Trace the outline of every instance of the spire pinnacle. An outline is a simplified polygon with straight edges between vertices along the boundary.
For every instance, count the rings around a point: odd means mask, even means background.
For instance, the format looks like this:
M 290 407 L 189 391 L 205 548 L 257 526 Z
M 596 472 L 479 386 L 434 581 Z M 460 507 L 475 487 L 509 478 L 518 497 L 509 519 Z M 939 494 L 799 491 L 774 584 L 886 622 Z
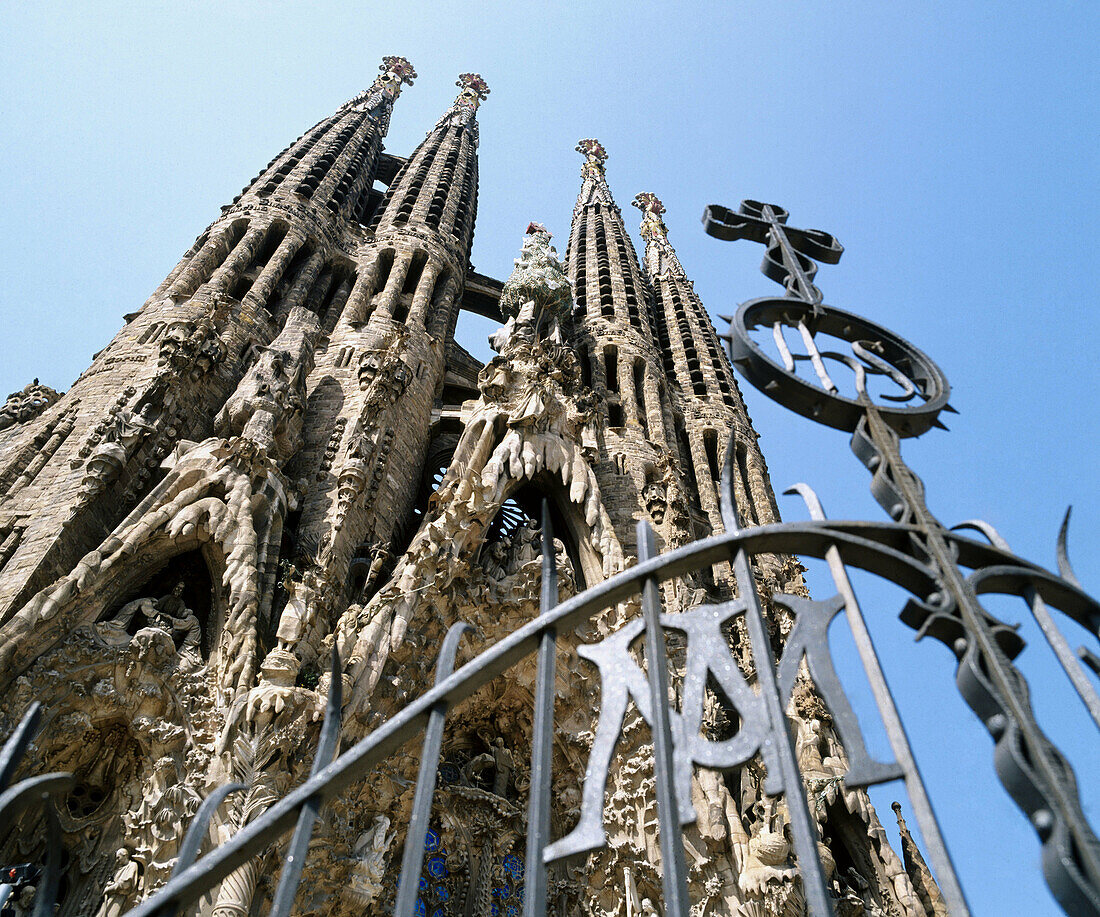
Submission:
M 582 167 L 582 179 L 606 180 L 605 175 L 604 164 L 608 158 L 608 154 L 599 140 L 589 138 L 580 140 L 575 149 L 586 157 L 586 161 Z
M 480 74 L 474 73 L 464 73 L 459 75 L 455 85 L 459 87 L 463 90 L 459 96 L 459 100 L 466 96 L 476 98 L 477 102 L 483 101 L 490 93 L 489 87 Z
M 412 85 L 417 75 L 413 65 L 405 58 L 401 56 L 385 56 L 379 67 L 381 74 L 375 80 L 376 85 L 385 81 L 388 77 L 395 82 L 396 91 L 400 92 L 402 84 Z
M 643 192 L 636 195 L 631 204 L 642 212 L 642 221 L 640 227 L 640 233 L 646 243 L 645 259 L 647 268 L 652 277 L 657 277 L 666 272 L 674 273 L 682 277 L 686 276 L 673 248 L 669 242 L 667 226 L 663 222 L 662 215 L 667 211 L 659 198 L 653 192 Z
M 575 149 L 587 158 L 581 169 L 582 185 L 574 211 L 574 219 L 584 207 L 593 204 L 603 204 L 611 207 L 615 206 L 606 178 L 604 164 L 609 156 L 599 140 L 588 138 L 579 141 Z
M 399 56 L 385 56 L 378 68 L 380 72 L 370 87 L 345 104 L 339 111 L 346 111 L 351 108 L 370 113 L 379 124 L 383 135 L 387 132 L 393 105 L 405 84 L 412 85 L 417 74 L 413 66 L 406 58 Z
M 439 120 L 434 129 L 449 125 L 460 127 L 471 126 L 475 139 L 477 129 L 475 117 L 480 104 L 491 92 L 484 79 L 478 73 L 464 73 L 459 75 L 455 85 L 461 89 L 455 101 Z
M 660 239 L 667 242 L 667 229 L 661 217 L 666 210 L 659 198 L 653 192 L 643 192 L 636 195 L 631 204 L 642 211 L 642 220 L 640 228 L 640 235 L 648 242 Z

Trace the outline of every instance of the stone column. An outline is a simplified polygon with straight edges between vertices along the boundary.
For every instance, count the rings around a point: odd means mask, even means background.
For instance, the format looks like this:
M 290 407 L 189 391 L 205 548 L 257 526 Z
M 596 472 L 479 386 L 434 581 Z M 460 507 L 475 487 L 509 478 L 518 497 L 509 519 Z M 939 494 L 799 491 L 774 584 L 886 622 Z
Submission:
M 310 255 L 280 303 L 278 312 L 280 316 L 287 315 L 296 307 L 304 305 L 308 295 L 313 287 L 325 263 L 325 254 L 318 249 Z
M 168 288 L 167 295 L 172 298 L 184 299 L 190 296 L 213 271 L 226 255 L 229 247 L 229 230 L 223 230 L 208 239 L 187 267 Z
M 350 278 L 344 277 L 333 296 L 325 315 L 321 317 L 325 333 L 331 333 L 343 313 L 352 289 L 352 283 Z
M 375 311 L 385 314 L 387 318 L 392 318 L 393 308 L 397 301 L 411 265 L 413 254 L 399 250 L 395 255 L 395 259 L 386 285 L 375 305 Z
M 229 288 L 252 263 L 270 228 L 269 224 L 264 226 L 251 226 L 219 268 L 211 276 L 205 285 L 212 291 L 226 293 Z
M 290 262 L 304 243 L 304 237 L 288 234 L 282 241 L 254 282 L 250 290 L 243 298 L 243 302 L 255 308 L 269 308 L 272 294 Z
M 410 323 L 422 326 L 426 325 L 427 312 L 431 302 L 436 281 L 442 269 L 442 264 L 433 260 L 428 260 L 414 294 L 409 319 Z

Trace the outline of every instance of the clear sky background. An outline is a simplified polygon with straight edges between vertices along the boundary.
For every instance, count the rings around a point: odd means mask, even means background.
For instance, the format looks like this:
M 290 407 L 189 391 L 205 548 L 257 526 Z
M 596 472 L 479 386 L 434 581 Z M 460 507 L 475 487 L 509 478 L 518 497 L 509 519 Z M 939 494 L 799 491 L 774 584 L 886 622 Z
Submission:
M 543 221 L 564 248 L 579 180 L 578 138 L 597 136 L 609 150 L 608 179 L 633 233 L 639 216 L 628 204 L 638 190 L 661 196 L 672 241 L 714 315 L 780 289 L 757 272 L 761 246 L 711 240 L 698 222 L 705 205 L 755 198 L 787 207 L 792 224 L 831 231 L 847 248 L 841 263 L 817 275 L 829 303 L 871 318 L 912 340 L 940 363 L 954 386 L 952 428 L 906 443 L 904 455 L 926 481 L 930 506 L 948 524 L 979 516 L 995 524 L 1018 553 L 1053 567 L 1055 535 L 1067 502 L 1075 504 L 1070 551 L 1085 587 L 1100 592 L 1100 503 L 1094 466 L 1100 435 L 1095 314 L 1100 80 L 1095 60 L 1100 8 L 1093 2 L 852 2 L 592 3 L 314 2 L 0 3 L 0 196 L 0 395 L 35 378 L 66 389 L 219 211 L 278 149 L 371 82 L 382 54 L 405 54 L 421 74 L 396 105 L 387 147 L 407 156 L 454 97 L 457 73 L 478 70 L 493 88 L 481 111 L 481 183 L 473 262 L 479 271 L 506 278 L 529 220 Z M 1038 870 L 1038 841 L 993 777 L 990 739 L 954 691 L 952 657 L 939 643 L 917 644 L 896 617 L 904 596 L 860 576 L 855 582 L 882 649 L 975 914 L 1058 914 Z M 815 486 L 832 518 L 885 519 L 844 436 L 788 413 L 745 387 L 777 491 L 800 479 Z M 1030 645 L 1022 658 L 1044 726 L 1070 750 L 1093 823 L 1100 821 L 1096 736 L 1018 603 L 989 607 L 1023 626 Z M 483 356 L 486 321 L 463 321 L 463 343 Z M 899 785 L 873 793 L 885 824 Z M 779 498 L 786 519 L 805 518 L 800 500 Z M 1068 622 L 1073 646 L 1089 638 Z

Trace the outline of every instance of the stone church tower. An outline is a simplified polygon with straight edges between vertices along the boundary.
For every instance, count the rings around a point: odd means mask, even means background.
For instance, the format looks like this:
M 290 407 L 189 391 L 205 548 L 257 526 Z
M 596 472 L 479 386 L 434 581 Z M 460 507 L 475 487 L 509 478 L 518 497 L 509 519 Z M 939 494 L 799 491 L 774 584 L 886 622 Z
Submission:
M 541 500 L 549 500 L 562 595 L 591 587 L 635 562 L 635 522 L 649 520 L 662 546 L 676 546 L 721 529 L 718 490 L 726 443 L 733 433 L 736 502 L 747 523 L 778 519 L 764 460 L 720 341 L 669 241 L 655 194 L 637 195 L 646 254 L 640 262 L 605 175 L 606 152 L 597 140 L 581 140 L 582 176 L 563 264 L 540 223 L 529 224 L 513 275 L 503 284 L 469 268 L 478 189 L 478 112 L 490 89 L 476 73 L 458 77 L 459 95 L 407 160 L 382 152 L 394 103 L 417 74 L 406 59 L 387 56 L 373 85 L 291 143 L 223 211 L 64 396 L 36 382 L 8 398 L 0 417 L 0 730 L 7 731 L 33 699 L 42 700 L 46 717 L 27 769 L 73 772 L 77 784 L 60 811 L 66 860 L 59 917 L 115 917 L 166 881 L 188 820 L 212 788 L 235 778 L 249 787 L 219 808 L 209 843 L 223 841 L 306 776 L 331 680 L 327 660 L 340 651 L 346 748 L 431 685 L 441 637 L 456 620 L 473 624 L 458 664 L 538 614 Z M 450 712 L 418 912 L 483 916 L 521 912 L 534 662 L 530 659 Z M 809 681 L 798 683 L 791 712 L 838 913 L 920 916 L 944 913 L 938 892 L 911 842 L 900 860 L 863 792 L 842 787 L 847 758 Z M 804 912 L 781 799 L 765 796 L 756 763 L 724 775 L 700 769 L 692 787 L 698 819 L 684 836 L 698 914 L 792 916 Z M 418 762 L 411 745 L 323 812 L 296 904 L 302 914 L 390 912 Z M 625 917 L 660 912 L 660 879 L 649 728 L 631 711 L 608 782 L 608 846 L 551 867 L 551 912 Z M 559 666 L 552 836 L 569 849 L 599 697 L 599 680 L 574 648 L 615 632 L 639 614 L 628 602 L 566 637 Z M 280 844 L 236 871 L 201 903 L 201 914 L 240 917 L 267 909 L 280 863 Z M 735 594 L 728 565 L 664 585 L 665 610 L 676 612 Z M 493 360 L 484 366 L 453 339 L 460 309 L 497 318 Z M 43 852 L 37 813 L 0 836 L 0 864 L 36 860 Z M 793 557 L 759 558 L 763 591 L 805 592 Z M 716 695 L 704 725 L 716 738 L 735 729 Z M 742 635 L 731 631 L 731 649 L 753 677 Z M 791 623 L 771 605 L 779 642 Z M 674 674 L 685 649 L 669 637 Z

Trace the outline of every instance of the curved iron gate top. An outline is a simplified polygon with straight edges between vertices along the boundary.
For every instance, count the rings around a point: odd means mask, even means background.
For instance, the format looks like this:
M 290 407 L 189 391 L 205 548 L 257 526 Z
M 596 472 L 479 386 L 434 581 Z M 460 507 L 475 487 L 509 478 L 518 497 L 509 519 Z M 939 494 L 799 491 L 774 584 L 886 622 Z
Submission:
M 813 259 L 836 264 L 844 250 L 828 233 L 790 228 L 783 208 L 746 200 L 737 212 L 710 206 L 703 217 L 708 232 L 723 239 L 750 239 L 768 245 L 763 271 L 787 287 L 787 296 L 749 301 L 731 321 L 731 359 L 752 383 L 794 411 L 852 434 L 851 448 L 872 474 L 871 489 L 892 522 L 829 522 L 813 490 L 799 484 L 811 521 L 742 528 L 733 497 L 733 447 L 728 448 L 721 487 L 725 532 L 657 556 L 652 529 L 639 523 L 639 564 L 571 598 L 558 602 L 550 513 L 544 505 L 541 614 L 458 669 L 453 664 L 466 624 L 453 625 L 440 651 L 435 686 L 351 748 L 338 755 L 341 700 L 340 660 L 333 653 L 332 687 L 310 778 L 221 845 L 199 858 L 212 816 L 237 784 L 222 786 L 207 798 L 190 825 L 170 881 L 129 913 L 130 917 L 167 917 L 191 903 L 294 826 L 272 908 L 272 917 L 288 917 L 319 808 L 412 738 L 424 737 L 408 837 L 426 835 L 447 711 L 529 655 L 537 652 L 524 912 L 529 917 L 546 913 L 546 863 L 599 848 L 605 841 L 602 796 L 627 705 L 632 699 L 653 730 L 665 914 L 688 917 L 689 905 L 680 827 L 694 820 L 689 784 L 694 765 L 730 770 L 760 754 L 766 766 L 768 794 L 784 793 L 809 914 L 820 917 L 833 912 L 785 711 L 799 665 L 804 659 L 850 756 L 845 785 L 856 788 L 903 777 L 950 914 L 969 912 L 846 570 L 849 566 L 871 571 L 910 591 L 901 619 L 911 627 L 944 642 L 956 654 L 959 690 L 994 738 L 998 775 L 1039 836 L 1044 875 L 1066 913 L 1100 915 L 1100 844 L 1082 812 L 1072 768 L 1038 727 L 1023 677 L 1012 662 L 1024 647 L 1019 635 L 980 606 L 983 593 L 1009 593 L 1025 599 L 1098 728 L 1100 697 L 1049 611 L 1053 606 L 1095 635 L 1100 631 L 1100 604 L 1082 591 L 1065 556 L 1065 524 L 1059 538 L 1059 576 L 1014 555 L 988 524 L 967 523 L 982 539 L 945 529 L 925 505 L 922 483 L 901 459 L 900 440 L 940 425 L 938 413 L 950 410 L 948 380 L 929 357 L 885 328 L 823 304 Z M 577 649 L 600 669 L 601 701 L 578 825 L 563 838 L 550 838 L 550 778 L 557 634 L 568 632 L 600 611 L 641 593 L 642 616 L 600 642 Z M 40 710 L 30 709 L 0 754 L 0 823 L 9 824 L 26 805 L 45 803 L 49 851 L 35 905 L 35 917 L 51 914 L 60 871 L 59 827 L 51 799 L 71 789 L 72 777 L 56 773 L 13 782 L 17 765 L 34 734 Z M 759 553 L 800 554 L 826 560 L 838 594 L 821 602 L 787 594 L 773 597 L 795 620 L 780 658 L 775 660 L 754 578 L 752 558 Z M 895 761 L 873 760 L 834 669 L 827 636 L 829 623 L 844 611 L 887 732 Z M 657 584 L 723 561 L 733 562 L 739 599 L 662 616 Z M 699 730 L 706 682 L 716 679 L 739 715 L 740 730 L 726 741 L 707 741 Z M 720 634 L 723 623 L 744 615 L 757 671 L 757 689 L 749 685 Z M 665 628 L 684 633 L 687 645 L 680 711 L 668 705 Z M 395 913 L 413 915 L 424 846 L 405 844 Z M 643 672 L 627 649 L 643 633 L 648 664 Z M 751 335 L 756 329 L 770 330 L 778 362 Z M 839 368 L 854 378 L 854 396 L 842 394 L 834 377 Z M 1077 653 L 1099 674 L 1100 661 L 1082 647 Z M 787 336 L 796 333 L 806 352 L 795 354 Z M 826 337 L 840 342 L 842 349 L 822 349 Z M 888 390 L 874 397 L 875 382 L 887 382 Z M 799 376 L 808 363 L 815 376 Z

